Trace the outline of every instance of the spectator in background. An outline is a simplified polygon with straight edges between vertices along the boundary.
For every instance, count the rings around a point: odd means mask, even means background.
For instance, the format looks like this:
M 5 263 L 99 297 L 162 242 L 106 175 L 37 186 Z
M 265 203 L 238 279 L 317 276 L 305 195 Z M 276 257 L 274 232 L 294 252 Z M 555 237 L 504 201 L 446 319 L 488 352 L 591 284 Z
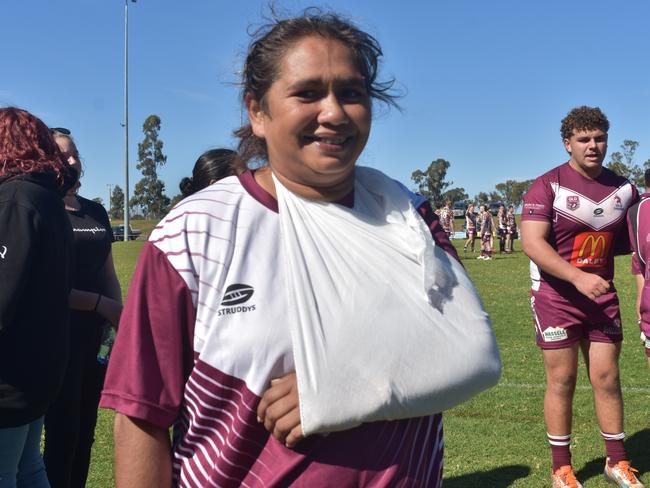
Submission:
M 184 177 L 179 184 L 180 190 L 184 198 L 204 188 L 221 179 L 235 174 L 238 160 L 236 152 L 229 149 L 220 148 L 216 149 L 211 149 L 203 153 L 196 161 L 192 173 L 192 178 Z
M 646 191 L 641 197 L 640 201 L 631 207 L 628 213 L 627 220 L 630 239 L 634 253 L 632 259 L 632 272 L 635 276 L 637 291 L 636 307 L 639 326 L 641 330 L 641 340 L 644 346 L 646 357 L 650 368 L 650 264 L 648 260 L 650 256 L 650 243 L 647 238 L 650 233 L 650 192 L 650 169 L 645 171 L 644 178 L 644 183 Z
M 441 224 L 450 239 L 453 238 L 454 230 L 454 218 L 452 206 L 452 201 L 447 200 L 444 207 L 442 208 L 440 217 L 441 219 Z
M 464 246 L 464 251 L 467 251 L 469 245 L 473 254 L 475 251 L 475 245 L 477 225 L 477 217 L 474 211 L 474 204 L 469 204 L 467 209 L 465 213 L 465 227 L 467 240 Z
M 50 487 L 39 450 L 44 413 L 59 391 L 68 359 L 68 300 L 71 282 L 72 256 L 72 231 L 61 199 L 77 179 L 75 170 L 68 165 L 43 122 L 28 112 L 15 108 L 1 108 L 0 114 L 0 239 L 0 487 Z
M 52 488 L 84 488 L 87 478 L 96 422 L 99 399 L 106 371 L 106 365 L 98 363 L 97 357 L 103 333 L 106 327 L 117 327 L 122 307 L 120 286 L 114 267 L 111 249 L 113 237 L 108 215 L 102 205 L 78 195 L 80 184 L 78 179 L 64 197 L 65 209 L 73 231 L 73 248 L 75 264 L 69 301 L 70 310 L 70 334 L 69 341 L 70 357 L 61 390 L 45 415 L 45 439 L 44 458 L 48 477 Z M 61 128 L 52 129 L 53 137 L 68 164 L 82 175 L 82 167 L 78 151 L 68 129 Z
M 483 260 L 492 260 L 492 242 L 494 230 L 495 227 L 492 215 L 487 209 L 487 205 L 481 205 L 479 214 L 480 218 L 480 228 L 481 250 L 481 254 L 476 258 Z
M 507 231 L 507 219 L 506 210 L 504 205 L 500 205 L 497 214 L 497 233 L 499 241 L 499 253 L 504 253 L 506 249 Z
M 508 211 L 506 215 L 506 240 L 505 249 L 507 253 L 512 253 L 514 250 L 514 240 L 518 238 L 517 229 L 516 218 L 514 212 L 514 208 L 511 204 L 508 208 Z

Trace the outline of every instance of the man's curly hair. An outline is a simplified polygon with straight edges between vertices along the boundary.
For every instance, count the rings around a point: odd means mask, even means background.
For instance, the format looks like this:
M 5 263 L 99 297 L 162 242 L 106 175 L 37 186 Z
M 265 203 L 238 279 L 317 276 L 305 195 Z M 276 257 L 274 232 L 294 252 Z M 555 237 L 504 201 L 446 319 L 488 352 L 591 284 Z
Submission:
M 562 139 L 570 139 L 575 131 L 580 131 L 600 129 L 607 133 L 609 129 L 609 122 L 605 114 L 597 107 L 580 106 L 572 109 L 561 122 L 561 133 Z

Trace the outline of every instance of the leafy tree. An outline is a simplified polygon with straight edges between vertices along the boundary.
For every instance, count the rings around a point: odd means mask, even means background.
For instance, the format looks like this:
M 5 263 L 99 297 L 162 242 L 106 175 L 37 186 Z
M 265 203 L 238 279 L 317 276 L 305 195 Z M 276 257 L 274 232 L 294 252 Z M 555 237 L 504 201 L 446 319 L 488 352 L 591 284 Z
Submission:
M 517 208 L 522 205 L 523 201 L 523 197 L 530 187 L 534 181 L 534 179 L 531 179 L 518 182 L 514 185 L 511 197 L 510 204 Z
M 639 145 L 639 142 L 632 140 L 624 140 L 621 145 L 621 149 L 627 165 L 632 166 L 637 165 L 634 161 L 634 156 Z
M 510 204 L 511 200 L 513 189 L 517 182 L 516 180 L 507 180 L 506 182 L 497 184 L 495 186 L 496 193 L 498 194 L 498 198 L 496 200 L 503 202 L 505 204 Z
M 441 200 L 443 203 L 449 200 L 453 203 L 462 202 L 466 202 L 468 199 L 468 194 L 466 193 L 464 188 L 453 188 L 448 190 L 441 196 Z
M 446 189 L 454 183 L 445 180 L 447 171 L 450 166 L 450 162 L 441 158 L 432 161 L 425 171 L 417 170 L 412 173 L 411 178 L 413 182 L 417 185 L 417 192 L 429 199 L 435 207 L 443 203 L 443 195 Z
M 620 147 L 621 151 L 613 152 L 610 156 L 610 160 L 607 164 L 606 167 L 617 174 L 626 178 L 638 186 L 644 186 L 644 170 L 637 165 L 634 159 L 635 154 L 639 144 L 637 141 L 631 140 L 624 140 Z
M 490 195 L 489 195 L 485 192 L 479 192 L 475 197 L 475 201 L 477 205 L 480 205 L 486 203 L 490 200 Z
M 121 219 L 124 214 L 124 195 L 123 191 L 119 185 L 116 185 L 111 192 L 110 205 L 109 215 L 111 219 Z
M 101 197 L 96 197 L 91 200 L 93 201 L 97 203 L 98 203 L 103 206 L 104 205 L 103 200 Z
M 157 115 L 149 115 L 143 125 L 144 139 L 142 143 L 138 144 L 138 163 L 137 168 L 143 173 L 143 178 L 136 183 L 134 194 L 129 203 L 131 207 L 137 205 L 144 211 L 144 216 L 148 219 L 161 217 L 166 211 L 170 202 L 169 198 L 164 193 L 165 185 L 158 177 L 157 169 L 166 163 L 167 157 L 162 153 L 163 143 L 159 136 L 161 121 Z
M 491 191 L 488 196 L 488 200 L 487 203 L 492 202 L 496 202 L 500 201 L 501 197 L 501 195 L 496 191 Z
M 523 200 L 523 196 L 533 182 L 532 178 L 531 180 L 520 181 L 512 180 L 507 180 L 506 182 L 495 185 L 496 192 L 499 196 L 496 198 L 492 198 L 492 201 L 501 201 L 507 205 L 512 205 L 516 208 L 520 206 Z

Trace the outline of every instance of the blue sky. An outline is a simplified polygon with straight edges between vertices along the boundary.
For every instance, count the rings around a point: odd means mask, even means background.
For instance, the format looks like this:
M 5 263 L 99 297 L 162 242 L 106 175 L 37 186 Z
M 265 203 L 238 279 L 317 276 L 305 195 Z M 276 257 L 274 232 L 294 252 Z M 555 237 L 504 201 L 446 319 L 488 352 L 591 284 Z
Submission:
M 625 138 L 640 141 L 636 160 L 641 164 L 650 157 L 650 38 L 647 34 L 650 6 L 648 0 L 630 0 L 625 2 L 548 0 L 542 2 L 461 0 L 431 1 L 338 0 L 329 2 L 275 1 L 285 11 L 296 12 L 309 5 L 327 6 L 350 17 L 379 40 L 384 50 L 383 77 L 394 77 L 405 94 L 400 103 L 404 110 L 379 110 L 374 120 L 371 139 L 359 163 L 376 167 L 411 187 L 410 174 L 442 156 L 451 162 L 448 178 L 473 196 L 480 191 L 490 192 L 499 181 L 533 178 L 566 159 L 559 133 L 560 120 L 571 107 L 584 104 L 601 106 L 611 121 L 609 153 L 614 152 Z M 242 122 L 237 77 L 249 39 L 247 31 L 261 22 L 268 2 L 212 0 L 140 0 L 129 4 L 129 79 L 131 188 L 141 176 L 136 169 L 137 145 L 142 139 L 142 123 L 150 113 L 162 118 L 161 137 L 168 160 L 160 172 L 169 196 L 177 194 L 179 179 L 189 174 L 196 158 L 207 148 L 236 145 L 230 133 Z M 29 0 L 1 2 L 0 105 L 14 105 L 32 111 L 49 125 L 71 128 L 85 164 L 81 195 L 108 200 L 108 184 L 124 186 L 123 81 L 124 2 L 120 0 Z

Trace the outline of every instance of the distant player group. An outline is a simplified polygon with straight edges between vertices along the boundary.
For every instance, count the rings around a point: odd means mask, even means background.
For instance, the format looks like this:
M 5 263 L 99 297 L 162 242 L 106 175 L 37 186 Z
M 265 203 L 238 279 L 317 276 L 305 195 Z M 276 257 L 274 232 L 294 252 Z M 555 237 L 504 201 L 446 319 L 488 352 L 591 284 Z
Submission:
M 495 234 L 498 239 L 499 245 L 499 253 L 514 253 L 514 240 L 518 238 L 517 225 L 514 210 L 514 206 L 510 205 L 506 211 L 505 205 L 500 205 L 496 217 L 496 224 L 492 214 L 485 204 L 480 205 L 478 213 L 476 213 L 474 204 L 469 204 L 464 213 L 465 222 L 464 227 L 466 241 L 463 248 L 466 253 L 469 249 L 472 253 L 476 252 L 475 243 L 478 238 L 480 245 L 480 254 L 476 259 L 483 260 L 492 260 Z M 436 210 L 444 230 L 452 240 L 454 236 L 454 216 L 451 201 L 447 201 L 445 206 Z

